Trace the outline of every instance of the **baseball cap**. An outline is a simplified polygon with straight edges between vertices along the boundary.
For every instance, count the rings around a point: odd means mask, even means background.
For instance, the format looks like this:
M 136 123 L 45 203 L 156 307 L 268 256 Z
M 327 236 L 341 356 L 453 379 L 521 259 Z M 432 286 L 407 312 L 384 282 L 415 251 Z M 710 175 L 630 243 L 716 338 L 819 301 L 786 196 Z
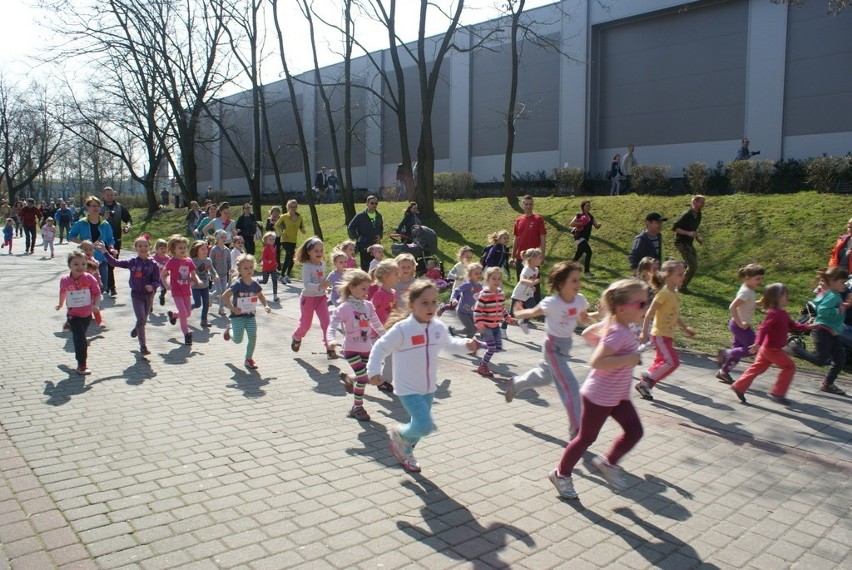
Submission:
M 646 221 L 658 221 L 662 222 L 667 221 L 667 218 L 662 216 L 661 214 L 654 212 L 650 213 L 646 216 Z

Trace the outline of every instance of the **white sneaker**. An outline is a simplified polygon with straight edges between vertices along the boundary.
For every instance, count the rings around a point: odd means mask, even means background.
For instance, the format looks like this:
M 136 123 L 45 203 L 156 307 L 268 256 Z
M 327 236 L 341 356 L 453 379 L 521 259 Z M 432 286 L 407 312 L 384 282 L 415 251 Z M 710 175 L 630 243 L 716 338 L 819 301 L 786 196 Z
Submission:
M 512 402 L 516 395 L 516 377 L 512 377 L 506 390 L 504 394 L 505 400 L 507 403 Z
M 525 321 L 520 321 L 519 320 L 518 325 L 523 334 L 528 335 L 530 334 L 529 328 L 529 324 Z
M 591 461 L 592 465 L 610 485 L 617 490 L 621 491 L 627 488 L 627 483 L 624 478 L 624 472 L 620 467 L 612 465 L 604 458 L 600 456 L 596 456 Z
M 565 477 L 559 477 L 555 468 L 549 475 L 548 478 L 557 489 L 560 495 L 564 498 L 574 500 L 578 499 L 579 497 L 573 486 L 573 481 L 571 476 Z

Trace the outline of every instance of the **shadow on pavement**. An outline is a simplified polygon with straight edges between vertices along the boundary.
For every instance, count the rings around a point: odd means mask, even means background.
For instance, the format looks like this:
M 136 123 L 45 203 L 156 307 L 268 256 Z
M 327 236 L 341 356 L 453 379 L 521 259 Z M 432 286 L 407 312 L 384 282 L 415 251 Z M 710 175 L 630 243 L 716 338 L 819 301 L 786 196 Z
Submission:
M 68 403 L 72 397 L 89 391 L 92 387 L 85 384 L 85 377 L 78 375 L 74 369 L 64 365 L 59 365 L 58 368 L 69 375 L 69 378 L 64 379 L 55 384 L 53 381 L 46 381 L 43 393 L 48 397 L 45 403 L 52 406 L 59 406 Z
M 246 370 L 239 368 L 230 362 L 225 364 L 233 373 L 232 379 L 234 383 L 225 385 L 226 388 L 241 390 L 245 398 L 260 398 L 267 394 L 262 388 L 269 384 L 271 380 L 276 379 L 275 377 L 269 378 L 264 378 L 255 370 Z
M 446 494 L 443 490 L 420 473 L 412 473 L 413 480 L 404 480 L 401 485 L 413 492 L 422 499 L 421 515 L 428 528 L 424 528 L 405 521 L 397 521 L 397 527 L 419 543 L 427 545 L 436 551 L 454 560 L 467 561 L 481 560 L 493 567 L 507 567 L 508 563 L 500 559 L 499 552 L 514 540 L 519 540 L 529 547 L 534 547 L 536 543 L 528 533 L 516 526 L 495 522 L 483 527 L 468 508 Z

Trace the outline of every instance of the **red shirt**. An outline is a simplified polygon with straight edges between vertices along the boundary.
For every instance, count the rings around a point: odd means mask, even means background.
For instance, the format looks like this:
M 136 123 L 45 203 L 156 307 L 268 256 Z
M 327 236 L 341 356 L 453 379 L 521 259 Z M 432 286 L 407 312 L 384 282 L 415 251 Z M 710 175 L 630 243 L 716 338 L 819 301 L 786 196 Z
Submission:
M 274 245 L 268 244 L 264 246 L 262 253 L 262 272 L 271 272 L 277 270 L 278 262 L 276 253 L 276 249 Z
M 537 214 L 533 214 L 529 216 L 522 215 L 517 218 L 514 224 L 513 233 L 515 239 L 513 251 L 513 255 L 515 259 L 519 259 L 522 252 L 530 248 L 536 248 L 541 246 L 541 236 L 546 234 L 546 230 L 544 220 L 542 216 Z
M 755 344 L 768 348 L 779 349 L 784 347 L 787 341 L 788 331 L 793 330 L 801 332 L 806 332 L 810 330 L 807 325 L 798 323 L 792 320 L 789 315 L 785 310 L 778 308 L 772 308 L 767 311 L 766 316 L 759 328 Z
M 29 227 L 37 226 L 37 222 L 42 216 L 40 209 L 34 206 L 24 206 L 19 211 L 19 216 L 23 225 Z

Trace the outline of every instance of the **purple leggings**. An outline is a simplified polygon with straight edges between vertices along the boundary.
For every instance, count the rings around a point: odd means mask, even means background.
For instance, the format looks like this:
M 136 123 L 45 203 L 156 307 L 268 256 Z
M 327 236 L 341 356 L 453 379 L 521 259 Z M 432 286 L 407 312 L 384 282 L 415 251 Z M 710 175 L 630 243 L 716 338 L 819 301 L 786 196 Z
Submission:
M 143 292 L 139 293 L 132 291 L 131 296 L 132 304 L 136 319 L 135 329 L 139 343 L 140 348 L 146 347 L 146 325 L 148 318 L 153 306 L 154 293 Z
M 558 475 L 565 477 L 570 476 L 574 467 L 588 448 L 594 443 L 607 418 L 611 416 L 622 428 L 624 432 L 616 438 L 610 449 L 604 456 L 611 465 L 615 465 L 625 454 L 633 448 L 643 435 L 643 429 L 635 408 L 629 399 L 620 401 L 617 405 L 612 407 L 595 405 L 583 395 L 582 400 L 582 410 L 579 433 L 566 447 L 558 467 Z
M 722 372 L 729 373 L 737 364 L 742 358 L 749 355 L 748 348 L 754 344 L 756 337 L 753 328 L 743 329 L 738 326 L 732 318 L 729 322 L 729 329 L 733 337 L 732 348 L 724 351 L 725 359 L 721 367 Z

